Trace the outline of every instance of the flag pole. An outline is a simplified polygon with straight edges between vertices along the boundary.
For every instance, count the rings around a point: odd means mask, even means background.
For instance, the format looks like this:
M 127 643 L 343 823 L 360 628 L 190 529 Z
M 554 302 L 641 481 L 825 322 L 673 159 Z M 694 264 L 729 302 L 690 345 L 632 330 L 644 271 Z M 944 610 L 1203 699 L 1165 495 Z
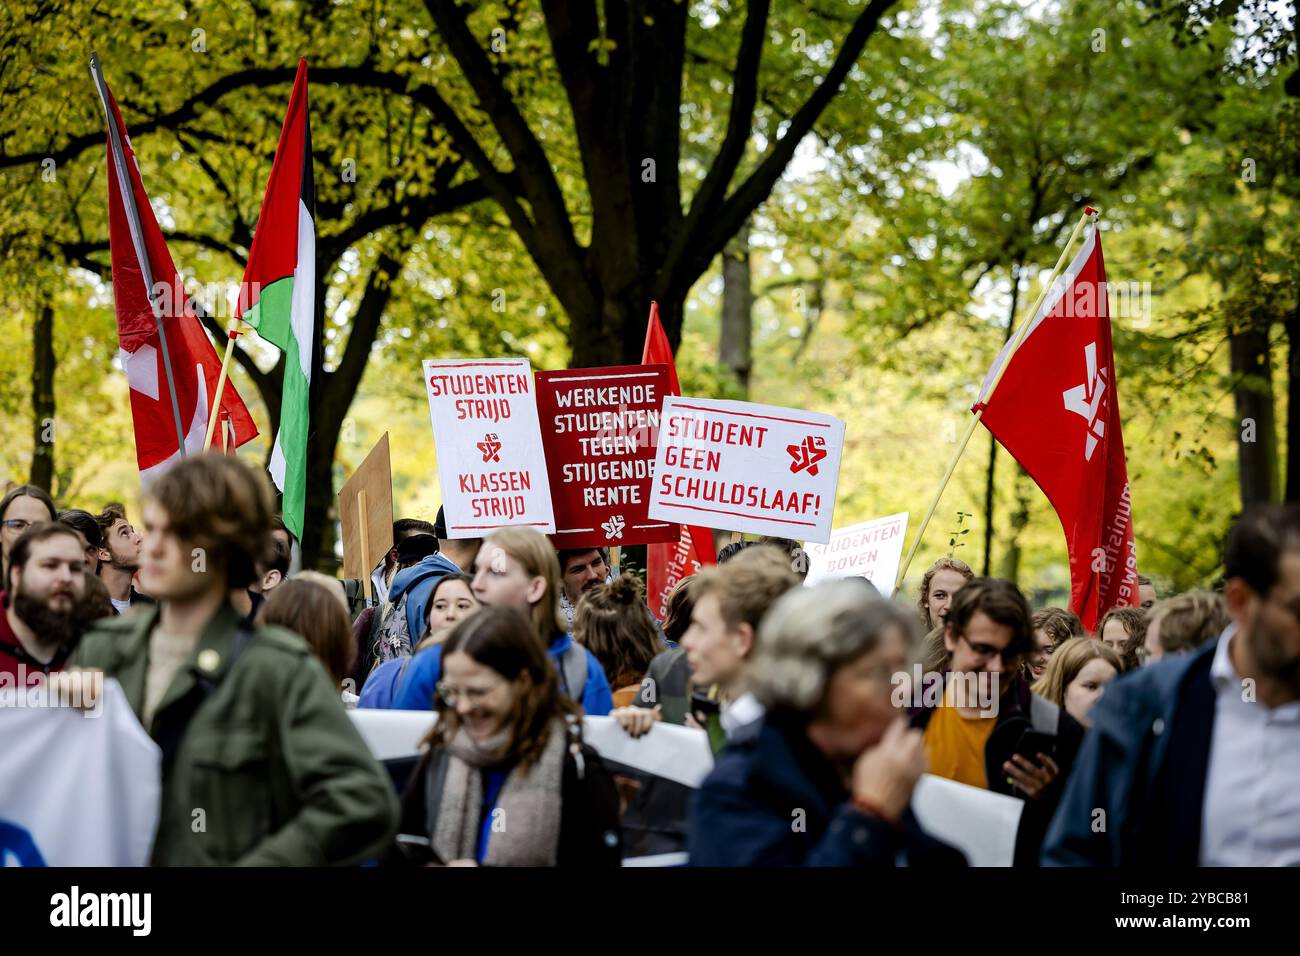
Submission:
M 228 335 L 228 342 L 216 387 L 206 431 L 203 448 L 205 452 L 210 449 L 216 425 L 221 409 L 221 402 L 224 389 L 228 376 L 230 364 L 237 338 L 242 332 L 238 323 L 230 328 Z
M 1084 225 L 1089 222 L 1096 223 L 1099 213 L 1094 207 L 1085 207 L 1068 240 L 1031 310 L 1014 335 L 1006 359 L 994 373 L 985 400 L 994 391 L 1027 333 L 1029 328 L 1061 271 Z M 895 583 L 895 591 L 901 588 L 909 567 L 919 548 L 919 544 L 961 456 L 981 419 L 985 407 L 983 404 L 974 412 L 919 526 L 912 544 L 900 566 Z
M 142 229 L 127 169 L 119 129 L 110 109 L 108 92 L 97 53 L 92 52 L 90 62 L 91 72 L 104 110 L 119 188 L 134 248 L 146 291 L 158 328 L 159 340 L 181 458 L 186 457 L 185 434 L 182 424 L 169 348 L 167 342 L 163 319 L 155 296 L 151 264 L 144 243 Z

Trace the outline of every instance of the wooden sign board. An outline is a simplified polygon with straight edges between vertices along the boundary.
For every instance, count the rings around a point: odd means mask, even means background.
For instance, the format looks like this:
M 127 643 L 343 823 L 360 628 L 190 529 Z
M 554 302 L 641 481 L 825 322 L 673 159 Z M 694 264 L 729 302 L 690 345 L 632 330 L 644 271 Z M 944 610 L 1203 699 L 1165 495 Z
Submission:
M 340 491 L 338 498 L 340 522 L 342 527 L 344 557 L 343 562 L 344 577 L 362 580 L 368 597 L 370 593 L 370 574 L 382 555 L 392 547 L 393 508 L 389 443 L 388 433 L 384 433 Z

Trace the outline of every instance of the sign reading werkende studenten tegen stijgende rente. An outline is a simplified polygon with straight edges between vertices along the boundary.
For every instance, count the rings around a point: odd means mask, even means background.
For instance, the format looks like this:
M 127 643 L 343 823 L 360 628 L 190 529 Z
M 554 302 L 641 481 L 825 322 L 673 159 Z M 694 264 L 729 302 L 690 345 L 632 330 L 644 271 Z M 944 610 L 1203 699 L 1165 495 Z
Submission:
M 670 396 L 664 401 L 649 517 L 825 544 L 830 538 L 845 427 L 842 421 L 821 413 L 751 403 Z
M 550 535 L 555 527 L 530 363 L 525 359 L 456 359 L 423 361 L 423 373 L 428 397 L 449 538 L 481 537 L 500 527 L 527 526 Z

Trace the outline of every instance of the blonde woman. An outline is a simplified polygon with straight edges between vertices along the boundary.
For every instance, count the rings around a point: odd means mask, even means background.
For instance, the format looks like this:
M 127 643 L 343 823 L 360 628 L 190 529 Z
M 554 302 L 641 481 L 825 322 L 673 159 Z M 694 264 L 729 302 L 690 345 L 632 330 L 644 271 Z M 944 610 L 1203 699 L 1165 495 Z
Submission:
M 547 538 L 531 528 L 505 528 L 488 535 L 476 556 L 472 587 L 474 597 L 485 607 L 512 607 L 527 616 L 540 642 L 556 666 L 561 693 L 579 703 L 587 715 L 606 716 L 612 708 L 612 694 L 604 670 L 594 655 L 577 643 L 567 631 L 559 610 L 560 572 L 557 557 Z M 414 658 L 394 696 L 395 709 L 432 710 L 434 691 L 441 674 L 441 645 L 433 645 Z
M 1107 685 L 1125 669 L 1121 657 L 1114 649 L 1101 641 L 1082 637 L 1068 639 L 1053 652 L 1043 676 L 1032 688 L 1034 692 L 1062 707 L 1077 721 L 1085 727 L 1090 726 L 1089 714 Z

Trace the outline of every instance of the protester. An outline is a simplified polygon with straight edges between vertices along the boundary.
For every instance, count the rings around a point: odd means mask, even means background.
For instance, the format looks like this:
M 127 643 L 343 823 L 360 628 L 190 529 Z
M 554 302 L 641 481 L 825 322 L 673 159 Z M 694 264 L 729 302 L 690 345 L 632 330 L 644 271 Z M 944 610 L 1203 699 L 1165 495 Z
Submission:
M 116 611 L 112 604 L 106 587 L 98 576 L 88 570 L 83 573 L 84 583 L 84 595 L 78 603 L 78 621 L 83 632 L 97 621 L 115 615 Z
M 21 534 L 35 523 L 55 521 L 57 516 L 54 504 L 45 490 L 35 485 L 26 484 L 13 487 L 0 501 L 0 566 L 2 564 L 6 583 L 10 550 Z
M 692 692 L 691 673 L 685 649 L 680 646 L 681 638 L 689 627 L 693 608 L 690 583 L 693 578 L 682 578 L 668 596 L 663 627 L 664 638 L 672 646 L 656 655 L 651 661 L 644 678 L 644 692 L 636 694 L 632 702 L 633 707 L 645 710 L 645 714 L 630 713 L 624 706 L 610 712 L 626 730 L 638 736 L 648 731 L 656 718 L 677 725 L 685 724 Z
M 483 542 L 483 538 L 449 538 L 444 507 L 440 506 L 435 519 L 433 532 L 438 540 L 440 554 L 457 566 L 458 570 L 465 573 L 472 573 L 478 552 Z
M 162 803 L 152 857 L 156 865 L 264 864 L 311 865 L 355 863 L 370 857 L 389 842 L 398 811 L 387 775 L 375 761 L 339 702 L 333 683 L 302 638 L 280 628 L 246 628 L 227 598 L 232 588 L 247 588 L 271 547 L 272 494 L 264 473 L 231 457 L 209 452 L 179 461 L 146 488 L 143 515 L 146 530 L 141 567 L 142 584 L 160 605 L 103 621 L 83 638 L 72 662 L 118 680 L 133 711 L 162 750 Z M 195 826 L 195 808 L 204 808 L 204 826 Z
M 930 773 L 965 784 L 1026 799 L 1014 857 L 1019 866 L 1034 862 L 1083 733 L 1082 727 L 1062 708 L 1033 694 L 1020 666 L 1033 647 L 1031 612 L 1019 588 L 1007 581 L 976 577 L 957 591 L 945 614 L 944 646 L 947 656 L 941 670 L 925 675 L 912 716 L 912 726 L 923 731 Z M 1052 738 L 1051 745 L 1036 743 L 1026 752 L 1025 743 Z
M 343 691 L 354 655 L 351 621 L 345 606 L 339 599 L 337 582 L 327 588 L 315 580 L 300 575 L 278 586 L 263 604 L 257 618 L 258 625 L 265 627 L 282 627 L 304 638 L 338 690 Z
M 392 535 L 393 545 L 384 555 L 371 574 L 373 601 L 379 605 L 389 601 L 388 590 L 394 576 L 400 568 L 398 552 L 398 546 L 403 540 L 414 535 L 436 536 L 435 526 L 427 521 L 411 518 L 402 518 L 392 524 Z
M 941 625 L 952 602 L 953 596 L 959 589 L 974 578 L 974 572 L 964 561 L 950 557 L 943 557 L 934 562 L 922 577 L 918 605 L 926 631 Z
M 249 591 L 258 593 L 265 597 L 280 584 L 288 578 L 291 561 L 291 548 L 281 535 L 273 535 L 273 549 L 271 558 L 266 564 L 258 566 L 258 579 L 249 587 Z
M 1078 616 L 1068 610 L 1057 607 L 1048 607 L 1034 612 L 1032 620 L 1034 631 L 1034 649 L 1026 662 L 1026 678 L 1032 682 L 1041 679 L 1056 648 L 1073 637 L 1085 637 L 1086 633 Z
M 438 579 L 431 593 L 428 608 L 428 625 L 424 635 L 414 648 L 413 655 L 443 640 L 451 627 L 460 620 L 477 610 L 481 606 L 471 591 L 472 579 L 469 575 L 457 573 L 446 575 Z M 407 656 L 386 661 L 378 665 L 366 680 L 360 692 L 357 707 L 363 709 L 387 709 L 392 707 L 395 693 L 403 678 L 413 656 Z
M 577 606 L 572 637 L 598 659 L 612 690 L 613 706 L 620 707 L 631 705 L 637 698 L 642 688 L 642 681 L 659 649 L 658 635 L 646 610 L 640 581 L 626 573 L 613 580 L 586 591 Z
M 139 571 L 142 536 L 129 522 L 121 505 L 108 504 L 96 519 L 103 533 L 103 542 L 98 554 L 99 565 L 98 572 L 109 592 L 114 608 L 118 614 L 123 614 L 135 603 L 151 603 L 142 597 L 133 584 L 133 577 Z
M 610 568 L 607 548 L 589 548 L 584 549 L 562 549 L 557 551 L 557 557 L 561 571 L 562 588 L 560 598 L 560 607 L 569 628 L 573 627 L 575 608 L 584 594 L 610 580 Z
M 1155 604 L 1158 599 L 1158 593 L 1151 579 L 1142 575 L 1138 575 L 1139 591 L 1139 599 L 1141 609 L 1148 610 Z
M 766 716 L 738 730 L 694 798 L 688 843 L 691 863 L 698 866 L 952 866 L 963 864 L 962 854 L 924 833 L 910 808 L 913 789 L 926 768 L 921 732 L 909 729 L 893 702 L 893 675 L 906 669 L 911 625 L 909 615 L 848 581 L 831 581 L 809 589 L 794 589 L 779 599 L 761 623 L 750 682 Z
M 1294 609 L 1300 605 L 1300 505 L 1259 505 L 1246 511 L 1228 535 L 1224 558 L 1224 595 L 1231 622 L 1218 639 L 1125 677 L 1108 690 L 1091 715 L 1093 721 L 1044 846 L 1043 863 L 1053 865 L 1139 866 L 1300 866 L 1300 621 Z
M 787 538 L 772 536 L 762 536 L 755 543 L 760 546 L 775 547 L 785 555 L 789 561 L 791 569 L 798 575 L 801 581 L 805 580 L 809 569 L 809 559 L 800 542 Z
M 58 513 L 58 521 L 73 529 L 79 535 L 86 558 L 86 572 L 97 575 L 99 550 L 103 542 L 103 533 L 95 516 L 81 509 L 69 509 Z
M 85 615 L 85 555 L 77 533 L 62 523 L 41 520 L 32 524 L 15 539 L 9 550 L 10 561 L 0 599 L 4 612 L 0 617 L 0 674 L 11 676 L 13 686 L 29 687 L 34 676 L 62 669 L 80 636 Z
M 722 565 L 727 563 L 741 553 L 753 545 L 753 542 L 749 542 L 741 540 L 728 543 L 717 551 L 717 565 Z
M 1073 637 L 1061 644 L 1053 655 L 1044 675 L 1034 684 L 1032 690 L 1063 709 L 1085 728 L 1091 725 L 1089 714 L 1108 684 L 1125 669 L 1122 659 L 1109 645 L 1084 637 Z
M 1139 667 L 1138 650 L 1143 646 L 1147 624 L 1147 613 L 1140 608 L 1128 607 L 1115 607 L 1106 612 L 1101 619 L 1096 630 L 1096 638 L 1116 652 L 1123 659 L 1125 671 Z
M 579 708 L 557 688 L 557 671 L 537 636 L 534 623 L 512 606 L 488 606 L 456 624 L 442 645 L 444 669 L 437 687 L 437 720 L 426 741 L 428 748 L 413 774 L 402 801 L 401 834 L 429 841 L 411 856 L 411 839 L 400 839 L 386 856 L 387 861 L 499 866 L 618 866 L 620 861 L 619 802 L 617 790 L 599 755 L 582 741 Z M 495 535 L 485 543 L 491 550 Z
M 514 527 L 497 530 L 485 539 L 477 555 L 473 583 L 474 596 L 485 606 L 512 607 L 530 617 L 537 637 L 556 665 L 561 692 L 579 703 L 587 715 L 604 716 L 612 709 L 612 697 L 607 679 L 598 661 L 589 651 L 573 641 L 559 612 L 560 575 L 555 552 L 546 537 L 533 529 Z M 433 706 L 434 691 L 441 674 L 442 645 L 435 645 L 421 652 L 411 663 L 394 697 L 395 708 L 428 710 Z
M 1139 655 L 1143 664 L 1152 664 L 1170 655 L 1188 652 L 1219 636 L 1231 621 L 1222 595 L 1212 592 L 1195 590 L 1157 602 L 1148 613 L 1148 621 L 1143 646 Z

